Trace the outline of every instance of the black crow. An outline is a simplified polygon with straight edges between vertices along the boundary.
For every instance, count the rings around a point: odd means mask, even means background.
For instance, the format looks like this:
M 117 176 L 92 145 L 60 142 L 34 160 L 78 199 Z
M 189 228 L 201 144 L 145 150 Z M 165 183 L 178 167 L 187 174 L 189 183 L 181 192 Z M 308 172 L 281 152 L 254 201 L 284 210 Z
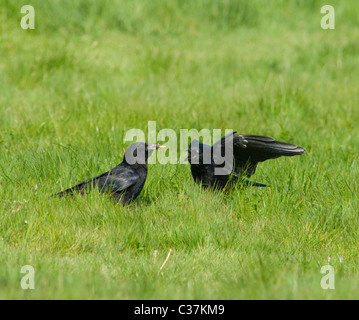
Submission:
M 258 163 L 270 159 L 274 159 L 283 156 L 291 156 L 300 155 L 304 153 L 307 149 L 295 145 L 283 142 L 277 141 L 271 137 L 255 135 L 244 135 L 233 132 L 223 137 L 212 146 L 201 143 L 197 140 L 192 140 L 188 150 L 188 160 L 191 165 L 191 172 L 195 181 L 200 183 L 205 187 L 212 187 L 222 189 L 226 186 L 228 182 L 235 182 L 240 181 L 248 185 L 263 187 L 267 185 L 246 180 L 245 177 L 249 178 L 254 174 Z
M 72 187 L 54 195 L 61 197 L 65 195 L 73 195 L 74 192 L 79 192 L 83 194 L 85 190 L 96 186 L 101 192 L 108 193 L 118 202 L 126 204 L 135 199 L 140 193 L 145 183 L 147 175 L 147 160 L 154 150 L 165 147 L 158 144 L 153 144 L 141 142 L 136 142 L 129 146 L 125 152 L 123 162 L 107 172 L 90 179 L 88 179 Z

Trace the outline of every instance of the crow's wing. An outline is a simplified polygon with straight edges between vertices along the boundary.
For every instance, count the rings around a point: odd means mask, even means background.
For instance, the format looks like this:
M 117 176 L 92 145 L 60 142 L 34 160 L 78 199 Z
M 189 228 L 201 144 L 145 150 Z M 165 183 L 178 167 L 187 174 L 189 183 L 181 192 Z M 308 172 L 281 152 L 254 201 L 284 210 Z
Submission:
M 225 175 L 229 175 L 233 172 L 234 156 L 233 158 L 234 144 L 234 140 L 235 132 L 231 132 L 233 133 L 228 134 L 213 144 L 212 149 L 212 155 L 213 163 L 215 167 L 221 170 L 214 174 Z M 241 143 L 240 138 L 237 143 Z
M 119 167 L 109 171 L 109 172 L 99 176 L 96 180 L 96 184 L 97 184 L 101 191 L 113 193 L 114 192 L 121 192 L 135 184 L 139 181 L 140 177 L 138 173 L 134 169 L 127 167 Z
M 121 192 L 138 182 L 140 178 L 137 172 L 133 169 L 129 167 L 121 166 L 121 164 L 107 172 L 86 180 L 78 184 L 55 195 L 60 197 L 66 194 L 72 194 L 79 191 L 84 193 L 84 190 L 93 186 L 98 186 L 101 191 L 106 192 L 114 193 L 115 192 Z
M 237 134 L 233 136 L 233 151 L 235 166 L 234 171 L 237 175 L 244 171 L 249 178 L 254 173 L 258 162 L 262 162 L 269 159 L 274 159 L 283 156 L 291 156 L 300 155 L 304 153 L 307 149 L 295 145 L 279 141 L 277 141 L 271 137 L 255 135 L 241 135 Z

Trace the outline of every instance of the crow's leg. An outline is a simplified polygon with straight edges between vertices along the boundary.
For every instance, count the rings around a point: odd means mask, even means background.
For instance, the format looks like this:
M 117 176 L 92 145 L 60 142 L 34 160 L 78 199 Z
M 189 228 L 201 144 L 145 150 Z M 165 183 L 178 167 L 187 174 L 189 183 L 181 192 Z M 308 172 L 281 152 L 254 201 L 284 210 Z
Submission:
M 267 185 L 260 183 L 249 181 L 250 180 L 245 180 L 245 184 L 248 186 L 263 187 L 268 187 Z

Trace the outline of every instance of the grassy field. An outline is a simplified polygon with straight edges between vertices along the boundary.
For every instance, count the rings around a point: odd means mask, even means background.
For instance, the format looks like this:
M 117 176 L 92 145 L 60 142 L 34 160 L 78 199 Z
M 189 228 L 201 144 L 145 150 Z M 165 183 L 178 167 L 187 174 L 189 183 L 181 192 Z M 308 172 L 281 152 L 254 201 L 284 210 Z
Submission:
M 359 136 L 359 56 L 358 1 L 263 1 L 199 1 L 62 0 L 32 1 L 0 0 L 0 299 L 359 299 L 358 158 Z M 237 188 L 226 193 L 203 190 L 193 182 L 188 164 L 151 164 L 143 193 L 130 205 L 123 208 L 95 191 L 84 197 L 49 199 L 51 194 L 85 179 L 106 171 L 119 163 L 128 144 L 123 137 L 131 127 L 147 131 L 148 121 L 156 121 L 158 131 L 168 127 L 179 133 L 181 129 L 233 129 L 240 133 L 267 135 L 308 148 L 307 153 L 299 157 L 276 159 L 259 165 L 253 180 L 268 184 L 270 188 Z M 35 8 L 35 30 L 24 30 L 20 27 L 21 5 L 30 4 Z M 320 7 L 329 3 L 335 7 L 335 30 L 322 30 Z M 335 290 L 321 289 L 321 267 L 329 263 L 335 270 Z M 35 290 L 23 290 L 20 285 L 23 265 L 32 265 L 35 271 Z M 171 248 L 172 254 L 161 271 L 161 266 Z

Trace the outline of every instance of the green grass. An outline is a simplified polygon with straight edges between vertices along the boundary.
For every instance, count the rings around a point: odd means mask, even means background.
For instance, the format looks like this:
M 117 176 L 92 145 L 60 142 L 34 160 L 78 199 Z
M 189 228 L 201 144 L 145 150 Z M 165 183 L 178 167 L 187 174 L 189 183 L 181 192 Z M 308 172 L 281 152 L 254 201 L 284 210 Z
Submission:
M 358 105 L 359 69 L 357 16 L 359 6 L 356 0 L 328 1 L 137 1 L 61 0 L 21 2 L 13 0 L 0 0 L 0 299 L 358 299 L 358 180 L 359 112 Z M 241 133 L 262 134 L 306 147 L 307 153 L 299 157 L 272 160 L 259 165 L 254 181 L 270 184 L 270 188 L 237 188 L 226 194 L 203 190 L 193 182 L 188 165 L 150 165 L 148 179 L 140 196 L 128 207 L 118 206 L 107 197 L 94 192 L 84 197 L 49 199 L 49 195 L 82 180 L 106 171 L 119 163 L 128 144 L 123 141 L 127 129 L 138 128 L 147 132 L 148 121 L 157 121 L 157 129 L 170 128 L 179 133 L 181 129 L 233 129 Z M 320 7 L 329 3 L 335 7 L 336 30 L 321 30 Z M 20 29 L 21 7 L 32 3 L 36 12 L 36 30 Z M 328 256 L 335 271 L 335 290 L 323 290 L 320 285 L 322 266 L 328 264 Z M 22 290 L 20 268 L 29 264 L 35 268 L 35 290 Z M 171 248 L 172 254 L 164 267 L 159 270 Z

